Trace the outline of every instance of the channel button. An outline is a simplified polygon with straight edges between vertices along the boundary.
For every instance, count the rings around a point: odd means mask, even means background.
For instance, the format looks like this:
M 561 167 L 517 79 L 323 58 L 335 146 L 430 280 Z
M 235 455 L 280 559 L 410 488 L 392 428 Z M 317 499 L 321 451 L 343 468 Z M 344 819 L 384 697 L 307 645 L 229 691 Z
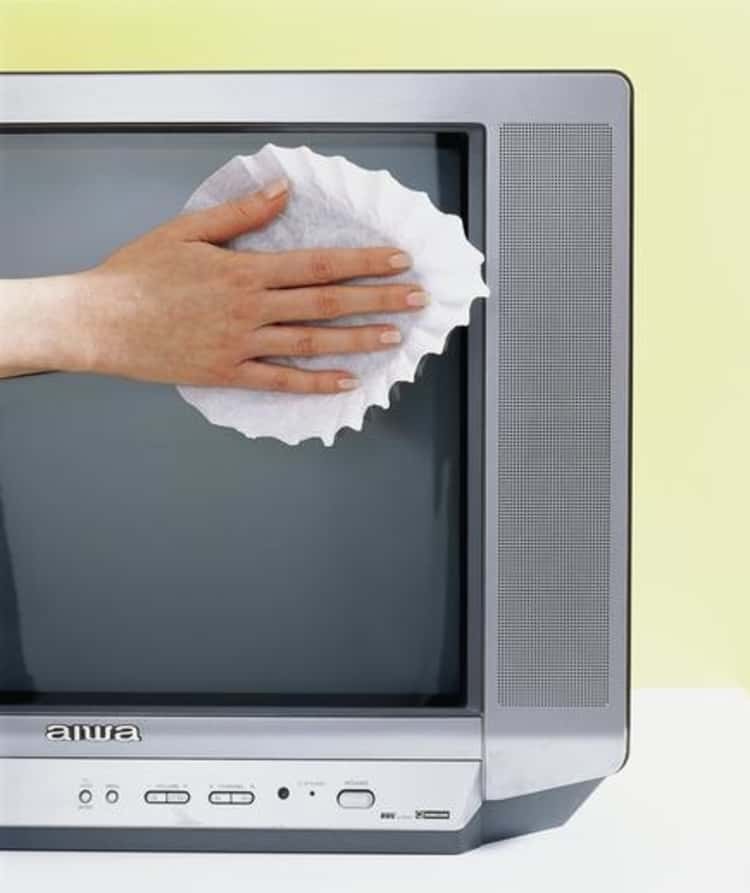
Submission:
M 213 791 L 209 793 L 209 802 L 214 805 L 249 805 L 253 803 L 255 798 L 254 794 L 249 791 L 234 791 L 230 792 L 224 791 Z
M 375 799 L 374 793 L 370 790 L 366 789 L 342 789 L 337 796 L 337 801 L 340 807 L 347 809 L 369 809 L 374 805 Z

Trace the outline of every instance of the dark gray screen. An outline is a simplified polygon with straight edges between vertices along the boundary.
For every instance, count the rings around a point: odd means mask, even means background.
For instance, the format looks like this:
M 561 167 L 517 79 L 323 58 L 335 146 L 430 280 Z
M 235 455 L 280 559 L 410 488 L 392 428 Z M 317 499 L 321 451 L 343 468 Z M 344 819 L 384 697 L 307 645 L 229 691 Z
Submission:
M 97 376 L 47 374 L 0 381 L 0 689 L 8 702 L 203 704 L 458 704 L 464 697 L 465 333 L 456 331 L 443 355 L 426 359 L 415 383 L 395 385 L 390 410 L 370 409 L 362 434 L 345 430 L 331 449 L 312 441 L 293 447 L 211 426 L 171 388 Z M 252 153 L 269 140 L 344 156 L 368 168 L 387 168 L 409 187 L 426 191 L 442 211 L 462 213 L 466 161 L 461 134 L 382 132 L 372 133 L 143 132 L 13 133 L 0 134 L 0 277 L 27 276 L 71 271 L 96 264 L 118 245 L 177 212 L 197 183 L 233 155 Z

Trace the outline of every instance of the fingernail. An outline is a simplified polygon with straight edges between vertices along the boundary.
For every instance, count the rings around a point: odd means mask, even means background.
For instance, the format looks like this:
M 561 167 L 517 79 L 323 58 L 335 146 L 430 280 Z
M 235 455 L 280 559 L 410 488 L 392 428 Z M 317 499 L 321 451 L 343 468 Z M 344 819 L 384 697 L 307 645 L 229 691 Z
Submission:
M 395 330 L 388 330 L 381 333 L 379 337 L 380 342 L 384 344 L 399 344 L 402 340 L 402 336 L 399 330 L 393 329 Z
M 338 380 L 337 384 L 340 390 L 349 391 L 347 390 L 352 390 L 358 387 L 360 383 L 358 379 L 353 377 L 351 378 L 343 378 Z
M 413 307 L 425 307 L 430 301 L 430 296 L 427 292 L 418 290 L 407 294 L 406 299 L 407 305 Z
M 401 270 L 410 267 L 412 263 L 412 259 L 409 254 L 401 251 L 390 256 L 389 260 L 389 264 L 392 268 Z
M 283 177 L 272 182 L 262 190 L 263 195 L 268 201 L 276 198 L 287 191 L 288 191 L 289 185 L 287 178 Z

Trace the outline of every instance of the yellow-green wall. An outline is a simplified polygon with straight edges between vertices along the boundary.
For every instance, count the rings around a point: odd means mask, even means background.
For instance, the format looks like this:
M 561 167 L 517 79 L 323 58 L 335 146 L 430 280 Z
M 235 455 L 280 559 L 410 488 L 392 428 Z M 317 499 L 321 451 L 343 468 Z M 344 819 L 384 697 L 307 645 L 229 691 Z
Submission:
M 660 0 L 514 0 L 327 0 L 205 0 L 0 0 L 0 70 L 58 70 L 374 68 L 620 68 L 629 74 L 636 88 L 635 427 L 633 598 L 634 683 L 641 685 L 750 685 L 750 302 L 747 283 L 750 276 L 750 105 L 748 0 Z

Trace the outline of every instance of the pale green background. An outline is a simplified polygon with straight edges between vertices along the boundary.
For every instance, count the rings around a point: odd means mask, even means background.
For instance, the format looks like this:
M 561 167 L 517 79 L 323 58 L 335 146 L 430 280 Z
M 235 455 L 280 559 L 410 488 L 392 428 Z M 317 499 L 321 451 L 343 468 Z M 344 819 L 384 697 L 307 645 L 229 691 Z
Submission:
M 750 302 L 748 295 L 750 149 L 749 4 L 746 0 L 694 3 L 675 0 L 596 0 L 555 3 L 548 0 L 373 0 L 367 4 L 354 0 L 234 0 L 0 0 L 0 69 L 11 70 L 390 68 L 620 68 L 629 74 L 636 88 L 635 421 L 633 608 L 634 683 L 642 686 L 750 686 L 750 551 L 748 513 L 750 502 Z

